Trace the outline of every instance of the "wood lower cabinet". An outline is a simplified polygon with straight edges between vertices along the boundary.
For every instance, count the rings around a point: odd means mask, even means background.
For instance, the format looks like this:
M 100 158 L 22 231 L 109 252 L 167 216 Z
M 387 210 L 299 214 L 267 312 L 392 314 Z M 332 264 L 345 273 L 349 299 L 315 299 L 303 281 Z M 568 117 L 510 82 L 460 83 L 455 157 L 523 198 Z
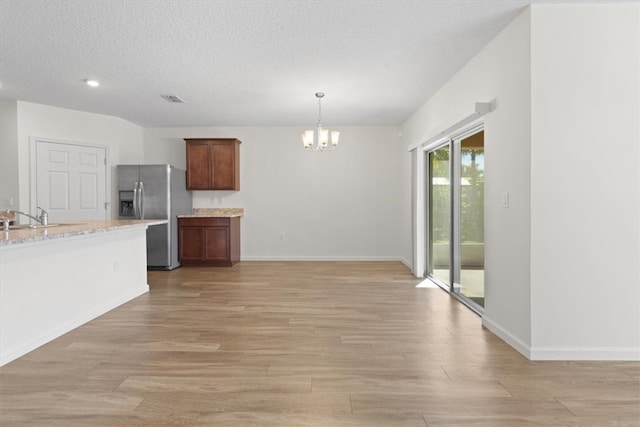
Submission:
M 187 217 L 178 219 L 179 249 L 179 257 L 182 264 L 186 266 L 193 265 L 231 266 L 240 261 L 240 217 Z
M 186 185 L 188 190 L 232 190 L 236 191 L 240 190 L 239 175 L 239 145 L 241 141 L 237 139 L 219 139 L 191 138 L 186 140 L 186 156 L 187 174 Z

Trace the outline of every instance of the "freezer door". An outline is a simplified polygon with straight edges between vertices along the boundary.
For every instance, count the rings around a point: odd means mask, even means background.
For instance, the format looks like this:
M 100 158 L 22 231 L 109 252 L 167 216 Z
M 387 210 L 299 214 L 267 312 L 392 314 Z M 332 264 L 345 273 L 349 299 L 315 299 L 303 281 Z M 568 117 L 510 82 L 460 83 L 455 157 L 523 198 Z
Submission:
M 118 187 L 118 191 L 133 191 L 136 182 L 138 182 L 139 176 L 139 165 L 117 165 Z
M 177 215 L 188 214 L 192 214 L 192 196 L 191 192 L 186 190 L 186 171 L 178 168 L 172 167 L 170 180 L 171 194 L 170 198 L 171 202 L 170 219 L 169 217 L 171 240 L 170 244 L 171 252 L 171 268 L 179 267 L 181 264 L 178 258 L 178 236 Z
M 170 194 L 169 191 L 169 175 L 171 168 L 169 165 L 140 165 L 140 173 L 139 175 L 143 190 L 143 203 L 142 201 L 143 213 L 142 218 L 147 219 L 169 219 Z
M 139 165 L 117 165 L 117 172 L 118 200 L 118 219 L 136 219 L 137 209 L 137 199 L 136 201 L 139 176 Z
M 147 228 L 147 264 L 148 268 L 166 269 L 170 268 L 171 264 L 169 232 L 169 224 L 162 224 L 160 225 L 154 225 Z

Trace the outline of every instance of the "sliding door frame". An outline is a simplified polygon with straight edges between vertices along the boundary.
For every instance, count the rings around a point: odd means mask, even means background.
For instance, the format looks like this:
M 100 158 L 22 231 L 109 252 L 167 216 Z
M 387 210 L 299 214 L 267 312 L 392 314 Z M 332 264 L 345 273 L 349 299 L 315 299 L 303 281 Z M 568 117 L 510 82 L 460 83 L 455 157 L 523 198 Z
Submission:
M 424 172 L 423 177 L 425 184 L 423 188 L 424 193 L 425 247 L 425 267 L 424 276 L 432 281 L 466 305 L 478 314 L 482 314 L 484 309 L 460 292 L 461 286 L 461 226 L 460 222 L 461 216 L 461 184 L 461 144 L 462 140 L 485 130 L 484 120 L 479 120 L 458 129 L 422 147 L 422 154 L 424 163 Z M 430 207 L 429 202 L 431 198 L 429 192 L 431 185 L 427 182 L 431 176 L 429 154 L 448 145 L 449 146 L 450 160 L 449 166 L 450 194 L 450 220 L 449 253 L 450 260 L 449 281 L 447 285 L 430 274 L 433 269 L 430 264 L 432 261 L 430 239 Z
M 449 147 L 449 179 L 451 184 L 452 178 L 452 142 L 450 138 L 445 138 L 423 148 L 424 168 L 424 174 L 425 184 L 423 188 L 425 208 L 424 207 L 425 219 L 425 226 L 424 228 L 425 236 L 424 240 L 425 244 L 425 254 L 426 258 L 424 276 L 428 278 L 446 291 L 451 293 L 451 288 L 453 284 L 453 278 L 452 273 L 454 264 L 453 261 L 452 229 L 453 219 L 453 213 L 450 209 L 449 222 L 449 280 L 446 284 L 429 272 L 433 270 L 431 263 L 434 257 L 432 253 L 433 246 L 431 243 L 430 233 L 432 221 L 430 201 L 433 200 L 430 193 L 431 184 L 428 182 L 432 176 L 431 163 L 429 160 L 429 155 L 445 147 Z M 449 185 L 449 204 L 453 195 L 451 192 L 451 185 Z

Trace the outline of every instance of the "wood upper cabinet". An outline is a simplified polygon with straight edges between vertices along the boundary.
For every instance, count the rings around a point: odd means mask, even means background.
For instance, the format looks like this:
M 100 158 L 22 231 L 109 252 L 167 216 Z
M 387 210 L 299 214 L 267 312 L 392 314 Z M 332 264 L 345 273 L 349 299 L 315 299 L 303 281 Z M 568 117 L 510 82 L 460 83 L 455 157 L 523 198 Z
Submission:
M 225 139 L 195 138 L 193 139 L 185 139 L 186 145 L 186 154 L 187 176 L 186 185 L 188 190 L 240 190 L 239 177 L 239 148 L 240 140 L 229 138 Z

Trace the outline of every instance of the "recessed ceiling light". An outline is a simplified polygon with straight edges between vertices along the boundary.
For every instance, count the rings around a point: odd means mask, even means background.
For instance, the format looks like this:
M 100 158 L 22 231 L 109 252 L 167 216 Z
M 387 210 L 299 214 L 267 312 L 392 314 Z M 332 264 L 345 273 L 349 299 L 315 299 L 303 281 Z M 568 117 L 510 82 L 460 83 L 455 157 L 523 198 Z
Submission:
M 95 80 L 89 79 L 84 79 L 83 81 L 88 85 L 92 87 L 97 87 L 99 86 L 99 82 Z
M 174 103 L 185 103 L 185 101 L 178 96 L 177 95 L 163 94 L 162 93 L 161 97 L 169 102 Z

